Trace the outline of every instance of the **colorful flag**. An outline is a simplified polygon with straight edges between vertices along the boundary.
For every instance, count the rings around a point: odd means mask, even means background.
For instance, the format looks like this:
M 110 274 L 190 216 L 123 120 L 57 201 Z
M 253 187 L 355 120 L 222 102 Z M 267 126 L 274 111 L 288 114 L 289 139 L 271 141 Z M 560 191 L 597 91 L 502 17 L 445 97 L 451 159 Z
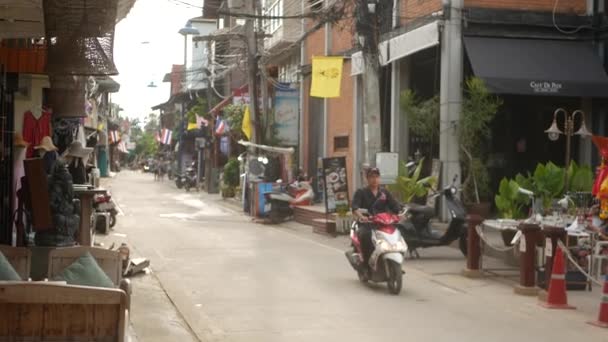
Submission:
M 197 119 L 196 117 L 198 127 L 205 127 L 209 126 L 209 121 L 205 119 L 205 118 L 201 116 L 197 116 Z
M 120 139 L 120 136 L 117 130 L 112 130 L 109 135 L 110 143 L 115 144 L 113 143 L 117 143 Z
M 220 119 L 222 118 L 217 118 L 216 121 L 216 125 L 215 134 L 219 136 L 223 134 L 225 134 L 224 133 L 226 129 L 226 125 L 225 120 Z
M 119 151 L 126 154 L 129 153 L 126 147 L 126 146 L 125 142 L 121 141 L 118 145 L 117 147 Z
M 250 110 L 249 105 L 245 106 L 245 111 L 243 117 L 242 126 L 242 130 L 244 134 L 247 138 L 249 140 L 251 140 L 251 134 L 252 136 L 251 127 Z
M 199 125 L 195 122 L 193 123 L 189 122 L 187 128 L 188 131 L 193 130 L 195 130 L 199 128 Z
M 340 89 L 342 77 L 343 57 L 313 57 L 312 62 L 312 80 L 310 96 L 324 98 L 333 98 L 340 97 Z
M 162 139 L 161 143 L 166 145 L 170 145 L 172 140 L 172 131 L 168 129 L 164 129 L 163 128 L 161 140 Z

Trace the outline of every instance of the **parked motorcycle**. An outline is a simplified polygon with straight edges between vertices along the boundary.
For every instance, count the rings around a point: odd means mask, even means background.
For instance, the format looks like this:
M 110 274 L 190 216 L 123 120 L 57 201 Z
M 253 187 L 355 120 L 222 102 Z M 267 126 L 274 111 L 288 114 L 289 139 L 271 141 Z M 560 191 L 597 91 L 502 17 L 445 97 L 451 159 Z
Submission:
M 402 221 L 398 226 L 404 238 L 408 245 L 410 256 L 421 258 L 417 249 L 422 248 L 436 247 L 449 245 L 456 240 L 459 240 L 459 248 L 466 257 L 467 248 L 466 210 L 458 196 L 458 190 L 455 185 L 457 177 L 455 177 L 451 185 L 433 195 L 438 197 L 442 196 L 445 200 L 450 217 L 450 221 L 447 229 L 444 233 L 440 233 L 434 229 L 430 220 L 436 216 L 436 208 L 432 207 L 413 204 L 408 204 L 405 206 L 406 214 L 406 220 Z
M 182 178 L 181 183 L 182 183 L 185 190 L 189 192 L 191 188 L 195 188 L 198 189 L 197 175 L 197 171 L 195 167 L 194 168 L 195 164 L 194 161 L 187 169 L 186 167 L 186 172 L 183 174 L 181 178 Z
M 118 212 L 117 207 L 109 191 L 104 194 L 99 194 L 94 196 L 94 200 L 93 207 L 96 212 L 106 212 L 110 214 L 109 221 L 109 225 L 112 229 L 115 226 L 117 219 Z
M 277 192 L 268 192 L 264 194 L 268 210 L 266 211 L 271 222 L 275 224 L 282 222 L 294 216 L 293 207 L 295 205 L 299 205 L 310 204 L 314 197 L 314 192 L 310 183 L 306 181 L 297 181 Z
M 369 267 L 364 267 L 363 262 L 363 256 L 358 232 L 359 226 L 359 222 L 354 222 L 351 228 L 350 236 L 352 249 L 345 252 L 346 257 L 353 268 L 357 273 L 360 281 L 364 283 L 371 281 L 375 283 L 381 283 L 386 282 L 389 292 L 396 295 L 400 293 L 402 286 L 403 271 L 402 266 L 404 260 L 404 256 L 408 249 L 408 246 L 396 225 L 400 222 L 400 216 L 387 213 L 382 213 L 377 215 L 370 217 L 370 221 L 374 226 L 372 233 L 372 241 L 374 249 L 369 259 Z

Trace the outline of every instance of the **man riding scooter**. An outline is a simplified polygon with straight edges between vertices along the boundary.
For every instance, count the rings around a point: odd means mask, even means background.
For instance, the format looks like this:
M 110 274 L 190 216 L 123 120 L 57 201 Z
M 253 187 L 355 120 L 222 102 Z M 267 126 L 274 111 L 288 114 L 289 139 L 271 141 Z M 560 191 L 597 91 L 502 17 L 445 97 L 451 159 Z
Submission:
M 366 172 L 367 186 L 359 189 L 355 192 L 352 203 L 352 207 L 355 218 L 360 222 L 359 227 L 359 238 L 361 242 L 361 249 L 363 256 L 363 267 L 369 267 L 369 260 L 374 248 L 372 241 L 372 234 L 373 224 L 369 222 L 369 218 L 364 214 L 363 210 L 372 215 L 387 212 L 398 214 L 401 208 L 399 204 L 387 190 L 380 188 L 380 172 L 378 168 L 369 168 Z

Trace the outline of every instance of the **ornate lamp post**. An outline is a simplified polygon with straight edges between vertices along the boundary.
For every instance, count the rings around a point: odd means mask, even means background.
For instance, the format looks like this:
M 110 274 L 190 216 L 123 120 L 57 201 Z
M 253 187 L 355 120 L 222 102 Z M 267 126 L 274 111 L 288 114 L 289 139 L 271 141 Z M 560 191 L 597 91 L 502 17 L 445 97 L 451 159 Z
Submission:
M 592 133 L 587 129 L 585 121 L 585 113 L 581 110 L 576 110 L 570 114 L 564 108 L 559 108 L 554 112 L 554 116 L 552 124 L 545 132 L 551 141 L 557 141 L 561 135 L 566 135 L 566 145 L 565 166 L 566 170 L 565 175 L 565 189 L 569 188 L 568 170 L 570 165 L 571 155 L 571 138 L 574 134 L 584 138 L 592 136 Z M 563 131 L 559 129 L 557 121 L 557 116 L 561 112 L 564 116 L 564 129 Z M 574 133 L 574 121 L 578 115 L 581 115 L 581 124 L 579 129 Z

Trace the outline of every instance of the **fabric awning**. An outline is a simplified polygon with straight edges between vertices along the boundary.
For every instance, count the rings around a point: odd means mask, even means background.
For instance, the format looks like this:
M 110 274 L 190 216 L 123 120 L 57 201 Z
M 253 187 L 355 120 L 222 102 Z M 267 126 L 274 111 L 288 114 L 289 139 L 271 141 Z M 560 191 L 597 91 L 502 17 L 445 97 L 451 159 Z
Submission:
M 536 95 L 557 96 L 588 97 L 608 97 L 608 78 L 599 57 L 593 52 L 591 44 L 585 42 L 530 39 L 518 39 L 475 37 L 464 37 L 465 47 L 475 75 L 483 79 L 490 90 L 498 94 Z

